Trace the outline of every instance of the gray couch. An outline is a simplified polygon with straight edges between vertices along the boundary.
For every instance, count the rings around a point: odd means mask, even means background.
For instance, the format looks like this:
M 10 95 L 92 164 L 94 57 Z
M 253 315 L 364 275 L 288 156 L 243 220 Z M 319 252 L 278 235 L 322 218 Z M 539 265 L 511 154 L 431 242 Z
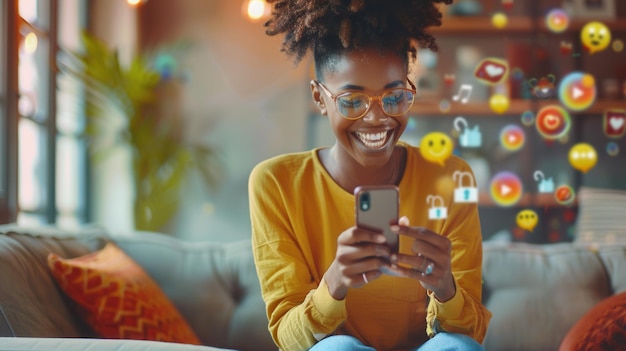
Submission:
M 31 230 L 0 225 L 0 344 L 0 350 L 205 350 L 224 348 L 240 350 L 276 350 L 267 330 L 267 321 L 252 258 L 249 241 L 226 243 L 188 243 L 157 233 L 135 233 L 130 236 L 110 236 L 98 229 L 88 229 L 79 234 L 53 230 Z M 488 351 L 543 350 L 555 351 L 569 329 L 593 306 L 603 299 L 626 289 L 626 244 L 593 248 L 587 245 L 569 243 L 545 245 L 537 245 L 488 242 L 484 246 L 484 303 L 494 314 L 484 343 Z M 143 341 L 94 339 L 93 333 L 71 313 L 67 302 L 49 274 L 46 262 L 47 252 L 55 252 L 65 257 L 79 256 L 100 248 L 109 240 L 113 240 L 151 275 L 173 302 L 201 339 L 205 347 Z
M 188 350 L 214 350 L 218 348 L 261 351 L 277 349 L 270 337 L 258 280 L 254 266 L 249 241 L 226 243 L 189 243 L 161 234 L 140 232 L 127 236 L 112 237 L 97 228 L 87 229 L 79 233 L 68 233 L 54 229 L 40 229 L 32 230 L 11 226 L 0 226 L 0 350 Z M 64 257 L 77 257 L 101 248 L 110 239 L 146 270 L 175 305 L 206 347 L 147 341 L 94 340 L 94 334 L 71 311 L 67 300 L 57 287 L 48 269 L 46 259 L 49 252 L 54 252 Z

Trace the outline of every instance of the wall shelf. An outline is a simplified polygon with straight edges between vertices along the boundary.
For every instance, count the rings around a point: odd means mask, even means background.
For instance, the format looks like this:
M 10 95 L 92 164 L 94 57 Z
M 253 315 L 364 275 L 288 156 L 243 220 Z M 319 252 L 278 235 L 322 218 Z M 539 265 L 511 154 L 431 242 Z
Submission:
M 499 29 L 493 26 L 490 17 L 484 16 L 455 17 L 449 16 L 442 19 L 442 26 L 433 28 L 429 31 L 436 35 L 440 34 L 481 35 L 487 34 L 494 35 L 512 34 L 517 33 L 522 34 L 526 34 L 535 30 L 543 32 L 550 32 L 546 26 L 544 18 L 538 19 L 532 19 L 528 17 L 509 17 L 506 27 Z M 614 19 L 601 21 L 613 31 L 626 31 L 626 21 Z M 571 21 L 565 33 L 578 31 L 590 20 L 576 19 Z
M 489 106 L 488 101 L 480 102 L 469 102 L 465 104 L 453 102 L 451 102 L 449 111 L 442 111 L 439 107 L 439 100 L 432 98 L 422 100 L 416 100 L 411 110 L 411 114 L 418 115 L 435 115 L 442 116 L 462 115 L 466 116 L 471 115 L 480 115 L 497 117 L 501 115 L 495 113 Z M 528 110 L 536 112 L 543 107 L 549 105 L 561 105 L 558 100 L 540 100 L 512 99 L 508 110 L 502 115 L 521 114 Z M 582 111 L 570 111 L 571 115 L 582 114 L 603 114 L 607 109 L 626 108 L 626 101 L 622 100 L 598 100 L 589 108 Z

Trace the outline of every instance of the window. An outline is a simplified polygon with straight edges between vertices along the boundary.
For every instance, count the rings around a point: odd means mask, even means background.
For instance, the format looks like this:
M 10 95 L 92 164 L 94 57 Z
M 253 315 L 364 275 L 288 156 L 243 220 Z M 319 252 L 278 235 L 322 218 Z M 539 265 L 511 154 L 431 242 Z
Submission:
M 74 50 L 78 47 L 86 13 L 85 2 L 78 0 L 19 0 L 3 2 L 2 16 L 18 30 L 7 30 L 9 34 L 3 43 L 7 55 L 2 60 L 7 73 L 17 71 L 16 82 L 8 85 L 1 101 L 7 105 L 2 108 L 3 113 L 0 133 L 8 136 L 12 133 L 5 127 L 15 125 L 17 141 L 12 144 L 5 144 L 7 159 L 0 162 L 2 166 L 0 180 L 8 188 L 17 188 L 16 198 L 12 205 L 18 209 L 16 218 L 7 218 L 20 224 L 33 225 L 56 223 L 62 226 L 76 226 L 87 221 L 86 181 L 87 165 L 86 144 L 83 134 L 84 117 L 79 99 L 81 87 L 74 81 L 57 73 L 56 67 L 57 47 Z M 17 160 L 13 166 L 8 165 L 12 156 Z M 15 105 L 15 111 L 11 111 L 10 104 Z M 17 101 L 11 101 L 10 96 L 16 97 Z M 17 167 L 16 173 L 11 167 Z M 12 170 L 16 176 L 11 177 Z

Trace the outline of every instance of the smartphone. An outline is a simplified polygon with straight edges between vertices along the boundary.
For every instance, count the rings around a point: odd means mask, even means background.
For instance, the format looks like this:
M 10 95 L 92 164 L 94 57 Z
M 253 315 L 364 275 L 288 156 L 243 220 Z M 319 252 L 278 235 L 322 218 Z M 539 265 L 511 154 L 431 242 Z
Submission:
M 390 225 L 398 223 L 399 201 L 399 192 L 397 186 L 391 185 L 381 185 L 377 186 L 360 186 L 355 189 L 356 219 L 356 223 L 357 227 L 383 232 L 387 242 L 393 252 L 398 252 L 398 235 L 390 231 Z

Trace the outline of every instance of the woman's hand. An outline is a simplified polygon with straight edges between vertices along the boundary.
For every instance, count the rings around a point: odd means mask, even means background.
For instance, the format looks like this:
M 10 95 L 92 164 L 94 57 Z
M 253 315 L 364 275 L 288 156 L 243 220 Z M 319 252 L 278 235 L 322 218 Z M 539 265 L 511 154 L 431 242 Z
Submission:
M 419 280 L 423 287 L 433 292 L 439 301 L 444 302 L 452 298 L 456 292 L 456 288 L 451 269 L 451 243 L 449 239 L 424 227 L 413 227 L 409 226 L 408 218 L 402 217 L 399 221 L 399 225 L 392 226 L 392 231 L 399 234 L 409 236 L 414 238 L 411 250 L 415 255 L 395 254 L 391 256 L 391 269 L 394 273 Z
M 385 243 L 386 239 L 382 233 L 368 230 L 363 228 L 351 227 L 340 234 L 338 238 L 338 245 L 335 258 L 324 276 L 327 285 L 330 293 L 335 299 L 340 300 L 345 297 L 349 288 L 359 287 L 378 278 L 382 274 L 379 270 L 381 267 L 389 265 L 390 249 Z

